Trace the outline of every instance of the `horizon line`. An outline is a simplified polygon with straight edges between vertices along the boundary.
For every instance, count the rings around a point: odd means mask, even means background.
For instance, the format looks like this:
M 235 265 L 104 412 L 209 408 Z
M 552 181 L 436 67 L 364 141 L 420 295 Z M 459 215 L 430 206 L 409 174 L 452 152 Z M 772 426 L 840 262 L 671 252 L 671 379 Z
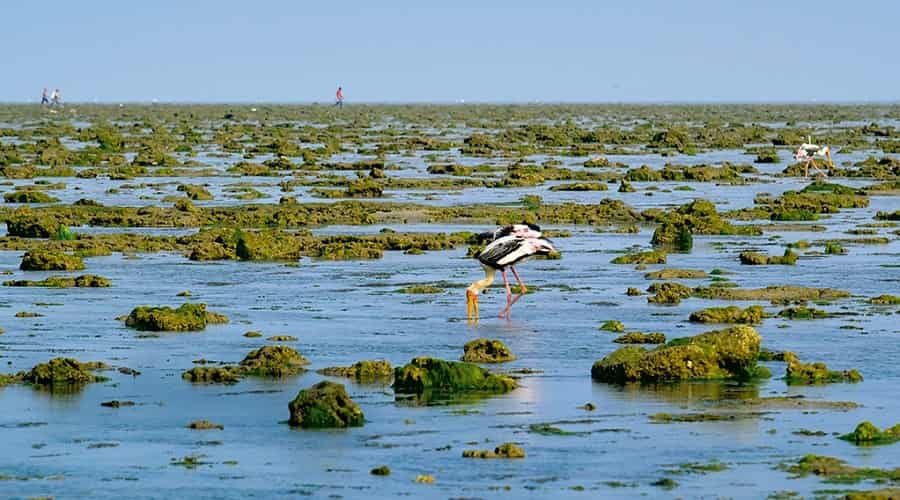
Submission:
M 612 101 L 561 101 L 545 100 L 509 101 L 471 100 L 399 101 L 384 100 L 380 101 L 365 101 L 343 102 L 346 106 L 351 107 L 355 105 L 369 106 L 388 105 L 489 105 L 506 106 L 529 105 L 896 105 L 900 104 L 900 99 L 890 100 L 791 100 L 634 100 Z M 314 101 L 279 101 L 225 100 L 221 101 L 183 100 L 137 100 L 63 101 L 63 107 L 81 105 L 113 106 L 122 105 L 289 105 L 334 105 L 332 100 Z M 11 101 L 0 100 L 0 105 L 40 105 L 39 100 Z

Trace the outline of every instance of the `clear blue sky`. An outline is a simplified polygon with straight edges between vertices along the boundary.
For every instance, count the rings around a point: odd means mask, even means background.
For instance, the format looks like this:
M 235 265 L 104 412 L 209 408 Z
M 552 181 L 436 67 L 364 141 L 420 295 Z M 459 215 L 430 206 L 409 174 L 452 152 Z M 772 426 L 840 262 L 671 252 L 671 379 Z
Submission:
M 897 37 L 900 3 L 892 0 L 622 1 L 583 0 L 457 1 L 450 2 L 349 0 L 328 2 L 247 0 L 43 1 L 4 0 L 0 5 L 0 48 L 0 101 L 36 100 L 43 86 L 60 87 L 64 101 L 253 101 L 300 102 L 332 100 L 337 85 L 343 85 L 347 101 L 445 102 L 454 100 L 508 102 L 547 101 L 897 101 L 900 87 L 900 42 Z

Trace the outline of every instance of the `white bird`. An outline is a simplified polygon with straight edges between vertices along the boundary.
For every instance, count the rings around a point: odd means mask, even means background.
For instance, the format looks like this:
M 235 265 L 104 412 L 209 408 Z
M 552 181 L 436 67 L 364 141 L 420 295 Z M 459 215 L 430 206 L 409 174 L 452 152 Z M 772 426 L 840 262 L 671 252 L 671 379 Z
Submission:
M 478 298 L 480 292 L 493 283 L 496 271 L 500 271 L 505 286 L 507 297 L 507 305 L 499 312 L 499 317 L 509 317 L 512 305 L 527 293 L 527 287 L 513 266 L 535 255 L 546 255 L 556 252 L 551 241 L 543 237 L 539 227 L 532 224 L 516 224 L 501 227 L 492 232 L 481 234 L 486 239 L 491 239 L 490 243 L 479 253 L 478 258 L 485 272 L 485 278 L 472 283 L 467 289 L 467 316 L 469 321 L 477 321 L 479 317 Z M 513 297 L 506 271 L 508 266 L 519 284 L 519 295 Z
M 795 161 L 805 161 L 805 175 L 808 176 L 809 165 L 812 165 L 819 173 L 824 174 L 818 167 L 815 162 L 816 157 L 824 160 L 830 171 L 834 169 L 830 148 L 827 146 L 821 146 L 811 143 L 809 136 L 807 142 L 802 144 L 795 152 L 794 157 Z

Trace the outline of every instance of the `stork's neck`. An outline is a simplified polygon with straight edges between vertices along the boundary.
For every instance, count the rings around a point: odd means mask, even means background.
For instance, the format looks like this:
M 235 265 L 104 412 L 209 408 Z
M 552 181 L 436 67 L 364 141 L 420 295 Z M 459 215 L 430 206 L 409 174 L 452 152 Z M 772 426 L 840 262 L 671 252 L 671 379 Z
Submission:
M 477 281 L 472 284 L 468 289 L 476 294 L 478 294 L 485 288 L 492 284 L 494 280 L 496 270 L 493 267 L 483 266 L 485 270 L 485 278 Z

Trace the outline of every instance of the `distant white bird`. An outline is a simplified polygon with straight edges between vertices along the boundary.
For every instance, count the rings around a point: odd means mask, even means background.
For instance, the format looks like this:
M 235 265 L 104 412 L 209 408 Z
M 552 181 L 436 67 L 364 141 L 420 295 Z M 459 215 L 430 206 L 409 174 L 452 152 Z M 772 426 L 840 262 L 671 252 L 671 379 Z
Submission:
M 556 251 L 551 241 L 543 237 L 539 227 L 531 224 L 516 224 L 501 227 L 492 232 L 481 234 L 482 237 L 491 242 L 479 253 L 478 258 L 485 272 L 485 278 L 477 281 L 467 288 L 467 317 L 470 322 L 479 320 L 478 296 L 481 291 L 493 283 L 496 271 L 500 271 L 505 286 L 507 297 L 507 305 L 499 312 L 499 318 L 509 317 L 512 305 L 527 293 L 527 287 L 513 266 L 535 255 L 547 255 Z M 513 297 L 506 271 L 508 266 L 519 284 L 519 294 Z
M 797 150 L 794 155 L 794 160 L 805 162 L 805 176 L 808 176 L 809 167 L 813 166 L 820 174 L 825 175 L 825 173 L 816 165 L 815 160 L 817 158 L 824 159 L 830 173 L 834 168 L 829 146 L 821 146 L 811 143 L 811 138 L 807 137 L 807 142 L 802 144 Z

